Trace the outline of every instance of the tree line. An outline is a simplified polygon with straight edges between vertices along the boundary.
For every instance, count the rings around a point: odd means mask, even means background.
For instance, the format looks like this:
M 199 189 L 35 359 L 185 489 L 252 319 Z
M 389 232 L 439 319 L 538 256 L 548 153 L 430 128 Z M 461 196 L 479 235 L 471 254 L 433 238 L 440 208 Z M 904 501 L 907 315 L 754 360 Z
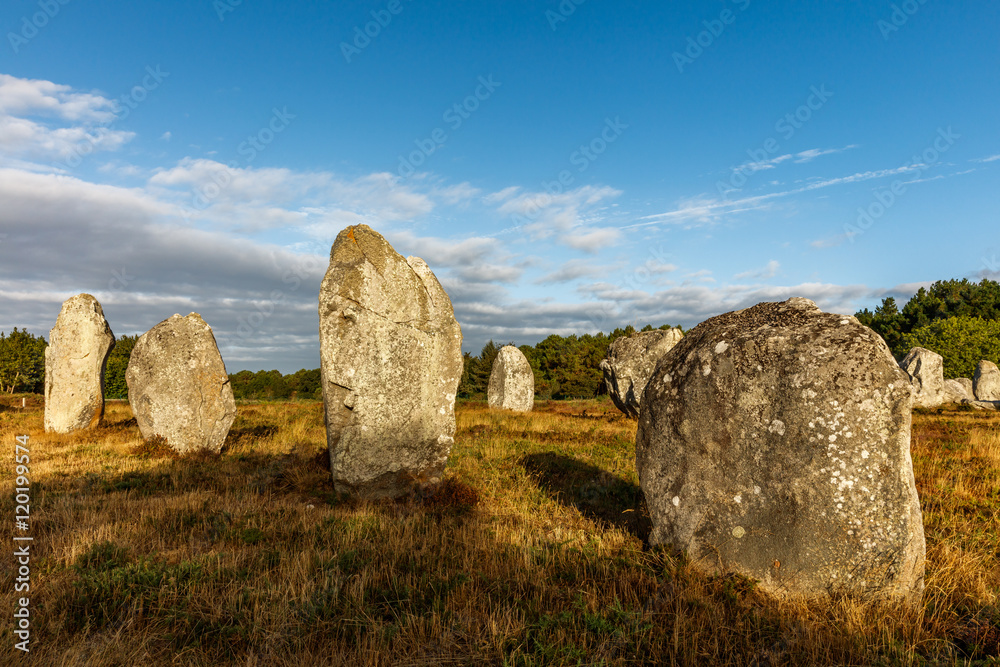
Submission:
M 611 342 L 618 338 L 633 335 L 637 330 L 631 324 L 623 328 L 617 328 L 608 334 L 604 333 L 562 336 L 551 335 L 535 345 L 522 345 L 517 347 L 525 356 L 535 375 L 535 396 L 541 400 L 587 398 L 604 393 L 602 372 L 599 367 L 600 362 L 606 355 Z M 465 352 L 463 374 L 458 391 L 458 396 L 464 398 L 483 398 L 486 394 L 493 364 L 502 346 L 490 340 L 476 357 Z M 653 325 L 647 325 L 638 331 L 653 331 Z M 659 329 L 669 329 L 671 325 L 661 325 Z
M 864 309 L 856 313 L 856 317 L 883 337 L 897 360 L 901 360 L 913 347 L 926 347 L 944 356 L 945 377 L 971 377 L 979 360 L 984 359 L 1000 364 L 1000 282 L 984 279 L 978 283 L 964 279 L 934 282 L 928 289 L 921 288 L 900 310 L 893 297 L 886 297 L 874 311 Z M 606 356 L 608 347 L 616 338 L 632 335 L 637 330 L 630 325 L 605 334 L 551 335 L 535 345 L 519 346 L 534 371 L 536 396 L 541 399 L 562 399 L 591 397 L 604 392 L 599 362 Z M 44 338 L 15 328 L 8 334 L 0 333 L 0 392 L 43 392 L 45 369 L 44 354 L 47 343 Z M 242 399 L 322 398 L 319 368 L 284 375 L 277 371 L 241 371 L 230 376 L 234 397 Z M 464 366 L 458 394 L 462 398 L 485 397 L 493 363 L 502 345 L 490 340 L 477 355 L 464 353 Z M 125 371 L 138 336 L 125 336 L 119 338 L 108 359 L 105 374 L 105 392 L 107 398 L 127 398 Z M 653 330 L 652 325 L 646 325 L 640 331 Z
M 1000 283 L 985 278 L 978 283 L 963 279 L 934 282 L 929 289 L 921 288 L 900 310 L 892 297 L 886 297 L 874 312 L 864 309 L 856 313 L 856 317 L 883 337 L 895 357 L 900 360 L 914 347 L 925 347 L 944 357 L 944 373 L 947 378 L 971 377 L 978 361 L 984 359 L 1000 364 Z

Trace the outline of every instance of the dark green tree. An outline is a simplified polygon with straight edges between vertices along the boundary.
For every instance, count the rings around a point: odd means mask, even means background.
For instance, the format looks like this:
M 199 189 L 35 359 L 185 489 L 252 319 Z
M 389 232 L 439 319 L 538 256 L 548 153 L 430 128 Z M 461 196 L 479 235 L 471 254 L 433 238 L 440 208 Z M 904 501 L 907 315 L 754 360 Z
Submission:
M 944 319 L 938 319 L 923 327 L 902 336 L 902 346 L 908 350 L 914 347 L 924 347 L 942 355 L 943 359 L 945 377 L 950 378 L 966 377 L 971 378 L 979 361 L 984 359 L 1000 364 L 1000 320 L 991 320 L 975 317 L 958 316 Z
M 123 399 L 128 397 L 128 390 L 125 376 L 132 351 L 139 337 L 138 335 L 122 335 L 116 342 L 109 356 L 105 369 L 105 397 L 113 399 Z
M 0 333 L 0 390 L 10 394 L 16 391 L 42 393 L 44 389 L 45 373 L 45 362 L 44 355 L 47 344 L 42 336 L 35 336 L 24 330 L 18 330 L 16 326 L 9 334 Z

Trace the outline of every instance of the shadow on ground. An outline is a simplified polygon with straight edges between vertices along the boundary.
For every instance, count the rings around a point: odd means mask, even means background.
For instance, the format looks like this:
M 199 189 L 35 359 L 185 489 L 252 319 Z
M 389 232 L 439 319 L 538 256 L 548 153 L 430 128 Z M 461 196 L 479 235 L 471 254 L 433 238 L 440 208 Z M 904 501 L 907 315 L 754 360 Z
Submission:
M 557 501 L 577 508 L 586 518 L 603 521 L 627 531 L 647 543 L 651 525 L 645 507 L 642 492 L 639 486 L 594 466 L 564 455 L 550 452 L 525 455 L 519 462 L 529 474 L 535 478 L 540 488 Z
M 231 428 L 227 436 L 224 446 L 224 451 L 239 444 L 245 444 L 261 438 L 268 438 L 274 436 L 279 430 L 277 426 L 271 425 L 256 425 L 258 426 L 239 428 Z

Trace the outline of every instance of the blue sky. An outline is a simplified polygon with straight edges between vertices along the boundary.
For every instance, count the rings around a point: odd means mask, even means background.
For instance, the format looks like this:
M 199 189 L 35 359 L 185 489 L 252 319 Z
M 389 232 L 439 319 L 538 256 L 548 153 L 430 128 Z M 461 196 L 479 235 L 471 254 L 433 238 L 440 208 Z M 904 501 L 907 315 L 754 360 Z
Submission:
M 464 3 L 397 1 L 275 3 L 257 0 L 110 3 L 77 0 L 7 1 L 0 15 L 0 331 L 17 326 L 47 335 L 63 300 L 84 290 L 98 297 L 116 334 L 140 333 L 175 313 L 200 312 L 213 327 L 229 370 L 318 367 L 316 296 L 334 236 L 347 224 L 369 223 L 402 253 L 424 257 L 452 297 L 468 350 L 475 352 L 489 339 L 533 344 L 550 333 L 593 332 L 631 323 L 693 325 L 712 315 L 764 301 L 805 295 L 835 313 L 875 306 L 886 295 L 903 299 L 935 279 L 1000 277 L 998 228 L 1000 53 L 1000 5 L 935 1 L 811 3 L 737 1 L 670 3 L 575 1 Z

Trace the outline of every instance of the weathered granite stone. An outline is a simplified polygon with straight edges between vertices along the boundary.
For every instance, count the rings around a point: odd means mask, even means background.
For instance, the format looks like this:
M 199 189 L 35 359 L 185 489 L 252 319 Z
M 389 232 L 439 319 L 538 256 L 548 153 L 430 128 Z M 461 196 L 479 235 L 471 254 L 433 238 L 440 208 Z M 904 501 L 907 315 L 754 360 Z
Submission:
M 610 344 L 606 358 L 600 364 L 607 390 L 611 399 L 618 409 L 629 417 L 638 418 L 642 396 L 647 383 L 661 357 L 669 351 L 684 337 L 680 329 L 674 328 L 666 330 L 656 330 L 636 333 L 630 336 L 618 338 Z
M 404 260 L 381 235 L 363 224 L 342 230 L 332 247 L 330 264 L 319 293 L 321 366 L 330 464 L 336 490 L 361 498 L 396 497 L 440 480 L 455 433 L 454 401 L 463 370 L 462 335 L 447 294 L 424 261 L 413 256 Z
M 44 424 L 46 432 L 66 433 L 98 426 L 104 414 L 104 372 L 108 357 L 116 341 L 104 315 L 101 305 L 91 294 L 79 294 L 64 302 L 55 325 L 50 332 L 49 344 L 45 350 L 45 399 Z
M 914 394 L 914 407 L 921 407 L 930 408 L 937 407 L 944 403 L 946 399 L 944 385 L 943 362 L 942 356 L 928 349 L 920 347 L 916 347 L 911 349 L 900 365 L 910 376 Z
M 1000 370 L 995 363 L 985 360 L 981 360 L 977 365 L 973 379 L 974 393 L 976 400 L 981 401 L 1000 401 Z
M 153 327 L 139 338 L 132 351 L 126 374 L 130 404 L 142 436 L 147 439 L 162 437 L 168 446 L 181 453 L 202 450 L 220 452 L 236 414 L 235 401 L 227 372 L 211 328 L 196 312 L 184 317 L 176 314 Z
M 489 407 L 523 412 L 532 411 L 534 399 L 534 373 L 523 353 L 518 348 L 509 345 L 501 348 L 493 364 L 489 381 L 487 394 Z
M 956 378 L 955 381 L 961 385 L 965 393 L 970 399 L 974 399 L 975 396 L 974 391 L 974 386 L 973 382 L 970 378 L 966 378 Z
M 912 395 L 908 376 L 898 367 L 883 339 L 852 317 L 823 313 L 808 299 L 795 298 L 781 303 L 767 303 L 712 318 L 695 327 L 658 365 L 646 388 L 636 438 L 636 466 L 653 525 L 651 544 L 667 544 L 686 552 L 697 567 L 707 572 L 734 572 L 757 579 L 772 594 L 814 596 L 833 592 L 918 599 L 923 587 L 925 541 L 909 451 Z
M 965 400 L 975 400 L 972 391 L 972 382 L 967 378 L 961 378 L 957 379 L 950 379 L 946 380 L 943 386 L 943 390 L 946 402 L 959 403 Z

